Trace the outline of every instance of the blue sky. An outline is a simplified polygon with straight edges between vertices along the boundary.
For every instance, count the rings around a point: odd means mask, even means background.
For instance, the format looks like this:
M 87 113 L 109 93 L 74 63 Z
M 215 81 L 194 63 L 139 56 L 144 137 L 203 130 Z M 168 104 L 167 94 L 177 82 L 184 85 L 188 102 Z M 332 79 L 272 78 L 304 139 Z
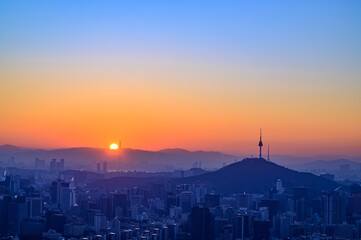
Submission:
M 268 130 L 274 144 L 273 151 L 288 154 L 292 149 L 299 152 L 328 153 L 331 145 L 336 154 L 349 152 L 355 155 L 360 154 L 361 134 L 361 80 L 361 1 L 141 1 L 0 1 L 0 112 L 2 116 L 0 143 L 45 146 L 101 146 L 105 142 L 123 139 L 130 147 L 153 149 L 176 147 L 217 150 L 235 153 L 251 151 L 261 126 Z M 91 119 L 84 124 L 80 119 Z M 108 116 L 101 121 L 98 116 Z M 148 119 L 138 122 L 133 119 Z M 24 122 L 33 123 L 28 127 Z
M 359 67 L 361 56 L 361 5 L 360 1 L 213 1 L 1 1 L 0 8 L 1 52 L 10 55 L 17 53 L 44 53 L 62 54 L 66 53 L 81 54 L 85 52 L 97 54 L 123 53 L 159 54 L 199 58 L 218 58 L 232 61 L 241 59 L 256 63 L 310 65 L 317 63 L 321 66 L 352 67 Z

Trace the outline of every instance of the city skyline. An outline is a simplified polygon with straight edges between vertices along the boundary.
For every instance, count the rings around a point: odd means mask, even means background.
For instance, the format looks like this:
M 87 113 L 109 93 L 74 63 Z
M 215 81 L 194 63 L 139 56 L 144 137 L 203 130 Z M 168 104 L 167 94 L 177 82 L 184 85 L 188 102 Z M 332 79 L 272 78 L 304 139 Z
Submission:
M 0 240 L 305 240 L 361 240 L 361 0 L 317 0 L 292 1 L 280 0 L 179 1 L 53 0 L 5 0 L 0 2 Z

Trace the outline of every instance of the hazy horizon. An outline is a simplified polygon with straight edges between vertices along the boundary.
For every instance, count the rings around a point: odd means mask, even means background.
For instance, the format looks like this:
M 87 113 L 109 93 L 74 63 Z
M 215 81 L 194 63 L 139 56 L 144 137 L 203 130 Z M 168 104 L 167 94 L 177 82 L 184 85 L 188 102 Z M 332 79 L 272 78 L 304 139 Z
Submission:
M 121 147 L 118 151 L 122 152 L 122 149 L 127 149 L 145 151 L 154 152 L 158 152 L 166 150 L 182 150 L 190 152 L 216 152 L 228 155 L 247 158 L 252 156 L 257 157 L 259 153 L 259 149 L 255 144 L 254 152 L 235 152 L 237 153 L 229 152 L 225 152 L 220 150 L 194 149 L 190 149 L 179 147 L 174 147 L 155 149 L 145 149 L 141 148 Z M 278 153 L 274 153 L 270 152 L 270 157 L 286 157 L 307 158 L 315 160 L 337 160 L 341 158 L 350 158 L 351 160 L 360 158 L 361 155 L 334 154 L 327 154 L 305 155 L 300 154 Z M 111 152 L 113 150 L 109 150 L 109 146 L 99 147 L 80 146 L 60 147 L 46 148 L 48 147 L 24 146 L 20 146 L 12 144 L 0 144 L 0 147 L 7 146 L 11 146 L 26 150 L 45 150 L 50 151 L 66 149 L 78 149 L 85 148 L 100 149 Z M 265 151 L 263 157 L 267 159 L 267 146 L 263 150 Z

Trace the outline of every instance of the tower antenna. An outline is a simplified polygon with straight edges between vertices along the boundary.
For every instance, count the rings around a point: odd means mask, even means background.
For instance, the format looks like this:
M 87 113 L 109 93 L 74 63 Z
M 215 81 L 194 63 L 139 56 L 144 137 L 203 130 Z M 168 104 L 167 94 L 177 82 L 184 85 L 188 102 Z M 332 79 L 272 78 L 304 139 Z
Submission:
M 260 160 L 262 157 L 262 145 L 263 147 L 262 138 L 262 130 L 260 127 L 260 138 L 259 145 L 260 149 L 259 156 Z
M 270 161 L 270 157 L 269 148 L 269 143 L 268 146 L 268 155 L 267 160 Z

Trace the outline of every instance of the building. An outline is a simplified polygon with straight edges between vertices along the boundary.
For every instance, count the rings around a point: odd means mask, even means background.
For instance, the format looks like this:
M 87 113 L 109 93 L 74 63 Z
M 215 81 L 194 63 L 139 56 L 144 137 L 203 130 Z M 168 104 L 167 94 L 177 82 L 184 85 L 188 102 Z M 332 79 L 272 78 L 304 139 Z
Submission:
M 283 215 L 273 217 L 273 233 L 277 238 L 284 239 L 289 237 L 290 235 L 290 225 L 292 224 L 293 220 L 291 216 L 288 216 L 284 214 L 281 214 Z
M 267 207 L 269 211 L 269 219 L 272 220 L 274 216 L 275 216 L 279 213 L 280 205 L 280 201 L 276 200 L 275 200 L 263 199 L 265 200 L 261 200 L 260 207 Z
M 251 194 L 247 194 L 246 193 L 238 195 L 237 196 L 237 201 L 236 206 L 237 204 L 237 209 L 244 208 L 249 209 L 253 209 L 253 196 Z
M 294 190 L 294 207 L 297 217 L 297 218 L 299 221 L 303 221 L 308 217 L 309 209 L 309 201 L 308 188 L 304 187 L 296 187 L 292 190 Z
M 70 209 L 75 203 L 76 202 L 75 197 L 75 185 L 73 181 L 66 182 L 66 181 L 59 179 L 57 180 L 52 182 L 50 193 L 51 193 L 51 197 L 52 201 L 56 206 L 58 208 L 62 210 L 70 210 Z
M 260 221 L 258 220 L 253 222 L 253 240 L 266 240 L 270 239 L 270 222 L 268 221 Z
M 8 189 L 10 194 L 13 196 L 20 193 L 20 176 L 16 175 L 9 175 L 11 176 L 6 176 L 5 181 L 5 185 L 6 185 Z
M 13 234 L 19 234 L 22 221 L 26 219 L 28 217 L 27 212 L 27 206 L 26 201 L 24 196 L 15 196 L 8 204 L 8 209 L 7 214 L 8 212 L 7 223 L 7 227 L 8 233 Z
M 205 197 L 205 201 L 204 206 L 207 208 L 213 208 L 220 205 L 220 195 L 215 194 L 211 193 L 213 194 L 206 194 Z
M 343 223 L 346 219 L 346 196 L 336 190 L 334 191 L 328 192 L 324 192 L 322 196 L 322 211 L 323 215 L 324 223 L 329 224 L 339 224 Z
M 33 198 L 28 198 L 26 199 L 28 206 L 28 215 L 30 218 L 38 216 L 41 216 L 43 212 L 43 199 L 39 197 L 31 197 Z
M 191 215 L 191 240 L 207 240 L 214 239 L 213 220 L 213 218 L 208 208 L 201 208 L 198 206 L 196 206 L 192 208 Z
M 190 191 L 184 191 L 179 194 L 179 204 L 182 209 L 183 213 L 187 213 L 191 212 L 191 209 L 194 204 L 194 194 Z
M 232 223 L 233 221 L 234 230 L 233 234 L 236 239 L 242 239 L 249 238 L 250 236 L 250 216 L 247 214 L 238 214 L 234 217 Z

